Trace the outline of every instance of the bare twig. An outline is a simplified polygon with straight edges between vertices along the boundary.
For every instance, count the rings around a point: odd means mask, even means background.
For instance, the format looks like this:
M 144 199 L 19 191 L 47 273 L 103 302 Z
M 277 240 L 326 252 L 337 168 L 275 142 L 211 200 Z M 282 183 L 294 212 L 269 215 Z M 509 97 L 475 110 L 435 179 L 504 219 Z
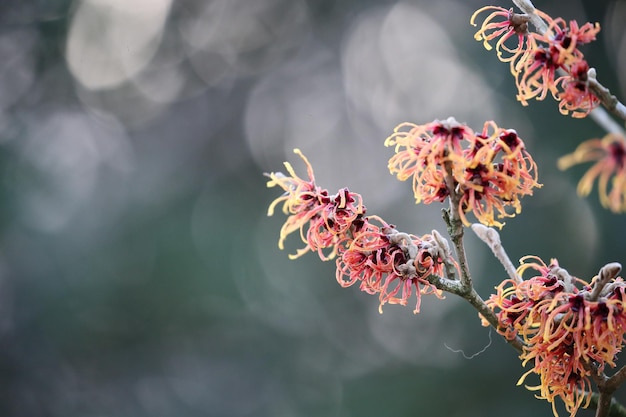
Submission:
M 470 227 L 478 237 L 490 247 L 495 256 L 503 266 L 509 277 L 516 282 L 521 283 L 522 279 L 517 273 L 516 269 L 507 254 L 502 245 L 498 232 L 494 229 L 483 225 L 479 223 L 475 223 Z
M 469 302 L 492 327 L 497 330 L 501 329 L 500 324 L 496 315 L 487 305 L 474 288 L 466 289 L 460 281 L 454 281 L 434 275 L 430 275 L 427 280 L 441 290 L 447 292 L 460 296 Z M 514 339 L 505 339 L 518 353 L 522 353 L 524 345 L 524 341 L 517 335 Z
M 449 194 L 450 206 L 448 210 L 444 210 L 444 220 L 446 221 L 448 233 L 453 243 L 459 264 L 461 275 L 460 280 L 463 288 L 468 294 L 472 286 L 472 280 L 468 265 L 465 251 L 463 241 L 464 230 L 462 221 L 459 214 L 459 208 L 461 196 L 457 188 L 457 185 L 452 173 L 452 161 L 445 161 L 445 180 Z
M 610 399 L 610 403 L 608 407 L 608 414 L 604 414 L 607 416 L 618 417 L 626 417 L 626 409 L 614 399 Z M 598 409 L 601 399 L 601 395 L 597 393 L 591 393 L 590 403 L 590 407 Z M 603 408 L 606 408 L 606 405 L 603 405 Z M 602 417 L 597 414 L 596 414 L 597 417 Z
M 616 390 L 626 379 L 626 367 L 622 367 L 619 371 L 612 376 L 610 378 L 603 374 L 596 374 L 596 378 L 594 378 L 598 386 L 598 394 L 593 393 L 591 397 L 591 401 L 590 405 L 596 406 L 596 413 L 595 417 L 626 417 L 626 409 L 613 398 L 613 394 Z
M 595 76 L 595 70 L 591 69 L 589 72 L 590 77 L 588 77 L 588 87 L 602 103 L 606 109 L 619 118 L 626 121 L 626 106 L 617 99 L 617 97 L 611 94 L 610 90 L 598 82 Z M 616 132 L 614 128 L 607 129 L 607 132 L 624 134 L 623 129 L 620 127 Z M 593 114 L 597 109 L 594 109 L 591 114 Z M 598 121 L 594 116 L 594 120 Z
M 445 179 L 449 195 L 450 207 L 443 210 L 443 216 L 447 226 L 448 233 L 453 243 L 457 257 L 461 275 L 458 289 L 449 289 L 448 291 L 457 295 L 467 300 L 494 329 L 499 330 L 501 327 L 498 319 L 496 315 L 487 305 L 473 287 L 463 241 L 464 229 L 459 213 L 459 209 L 461 194 L 458 189 L 452 174 L 452 163 L 448 160 L 445 164 Z M 515 348 L 519 354 L 523 351 L 524 342 L 518 336 L 511 340 L 507 339 L 505 340 Z
M 526 14 L 530 17 L 530 21 L 539 33 L 542 34 L 546 32 L 548 28 L 545 22 L 535 12 L 536 9 L 530 0 L 512 0 L 515 5 Z
M 607 393 L 601 391 L 599 395 L 598 403 L 597 404 L 596 413 L 595 417 L 605 417 L 609 415 L 610 406 L 613 399 L 612 397 L 612 393 Z
M 626 365 L 619 370 L 619 371 L 609 378 L 607 380 L 604 385 L 604 388 L 612 392 L 618 388 L 626 379 Z
M 432 235 L 437 243 L 441 249 L 442 253 L 442 260 L 444 264 L 445 268 L 446 276 L 449 280 L 457 281 L 458 279 L 456 272 L 456 266 L 453 260 L 448 243 L 438 231 L 432 230 Z
M 493 328 L 497 330 L 501 328 L 497 317 L 494 312 L 490 309 L 475 290 L 474 288 L 471 288 L 470 292 L 466 294 L 458 294 L 468 301 Z M 524 343 L 520 337 L 516 336 L 513 340 L 505 339 L 508 343 L 515 348 L 518 353 L 522 353 L 524 345 Z
M 598 274 L 598 279 L 595 281 L 593 289 L 589 297 L 589 301 L 596 301 L 601 294 L 606 285 L 612 280 L 616 278 L 619 274 L 621 270 L 621 266 L 618 262 L 614 262 L 606 265 L 602 267 Z

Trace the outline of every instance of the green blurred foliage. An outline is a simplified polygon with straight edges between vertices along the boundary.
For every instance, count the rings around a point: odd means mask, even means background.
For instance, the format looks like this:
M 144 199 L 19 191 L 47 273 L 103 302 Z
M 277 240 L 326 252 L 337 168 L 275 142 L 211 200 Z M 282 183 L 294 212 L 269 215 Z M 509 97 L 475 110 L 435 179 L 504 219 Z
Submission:
M 264 213 L 278 190 L 265 188 L 262 171 L 281 170 L 284 152 L 269 141 L 264 155 L 255 154 L 245 126 L 247 109 L 253 89 L 282 70 L 288 61 L 322 49 L 331 69 L 340 67 L 348 32 L 359 22 L 396 5 L 396 1 L 311 1 L 302 2 L 307 21 L 297 32 L 279 31 L 275 22 L 267 26 L 268 43 L 235 56 L 221 50 L 187 50 L 179 35 L 187 19 L 206 5 L 192 0 L 174 1 L 169 8 L 158 50 L 138 76 L 103 91 L 80 84 L 67 64 L 67 37 L 82 2 L 13 0 L 0 4 L 0 47 L 5 60 L 0 68 L 0 215 L 0 416 L 135 416 L 340 416 L 551 416 L 550 406 L 515 384 L 522 372 L 513 349 L 481 327 L 474 311 L 449 295 L 444 301 L 426 300 L 421 315 L 413 316 L 410 309 L 391 305 L 379 316 L 377 300 L 353 288 L 341 289 L 334 281 L 334 263 L 321 263 L 312 255 L 291 262 L 276 246 L 282 215 L 267 219 Z M 531 120 L 532 150 L 540 164 L 545 186 L 504 229 L 501 238 L 514 259 L 530 253 L 556 258 L 575 275 L 591 276 L 606 262 L 624 260 L 620 233 L 626 230 L 625 217 L 606 213 L 592 197 L 578 214 L 594 216 L 588 243 L 578 230 L 577 206 L 566 212 L 563 207 L 577 200 L 572 191 L 581 171 L 558 173 L 553 162 L 583 139 L 600 134 L 592 121 L 562 118 L 551 100 L 522 109 L 513 102 L 513 84 L 504 66 L 472 40 L 470 26 L 448 28 L 463 61 L 495 83 L 497 106 L 519 112 L 510 119 Z M 407 183 L 391 201 L 375 205 L 390 222 L 441 228 L 441 222 L 431 225 L 423 207 L 413 207 Z M 477 286 L 485 297 L 504 274 L 479 241 L 468 237 L 468 249 L 477 272 Z M 255 16 L 262 3 L 281 23 L 299 16 L 282 1 L 239 1 L 246 16 Z M 600 41 L 590 56 L 609 88 L 620 90 L 607 52 Z M 608 5 L 587 1 L 576 5 L 575 11 L 601 20 Z M 174 65 L 181 76 L 152 84 L 140 77 L 164 73 Z M 430 13 L 457 17 L 459 3 L 450 1 Z M 172 89 L 178 93 L 161 102 L 145 92 L 156 85 L 156 91 Z M 469 361 L 444 346 L 476 353 L 494 339 L 487 351 Z M 568 14 L 568 2 L 545 2 L 549 12 Z M 333 166 L 318 159 L 320 177 L 333 178 Z M 249 22 L 234 13 L 219 31 Z M 383 135 L 373 128 L 371 136 L 380 142 L 375 153 L 383 153 Z M 360 166 L 365 177 L 378 169 L 386 175 L 384 164 L 379 167 Z M 481 7 L 480 1 L 464 2 L 461 10 Z M 327 143 L 312 144 L 333 155 Z M 406 4 L 419 8 L 427 3 L 414 1 Z M 107 1 L 92 2 L 107 11 Z M 268 128 L 267 136 L 284 134 Z M 291 239 L 288 253 L 297 248 Z M 356 190 L 376 195 L 378 190 Z M 371 152 L 366 146 L 354 152 Z

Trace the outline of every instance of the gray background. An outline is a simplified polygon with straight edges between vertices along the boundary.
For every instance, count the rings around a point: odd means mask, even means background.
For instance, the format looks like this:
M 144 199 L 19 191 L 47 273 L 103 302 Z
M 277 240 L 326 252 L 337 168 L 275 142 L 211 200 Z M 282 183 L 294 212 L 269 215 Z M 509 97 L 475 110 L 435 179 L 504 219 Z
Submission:
M 61 0 L 39 1 L 2 0 L 0 8 L 0 415 L 17 417 L 288 416 L 376 417 L 383 416 L 552 416 L 550 405 L 515 383 L 523 372 L 514 351 L 497 337 L 485 352 L 469 361 L 445 347 L 476 353 L 490 342 L 489 330 L 481 327 L 473 309 L 452 295 L 443 300 L 426 297 L 419 316 L 408 307 L 388 306 L 380 316 L 376 297 L 336 285 L 333 262 L 322 263 L 313 254 L 292 262 L 286 257 L 300 246 L 297 237 L 288 241 L 288 251 L 277 250 L 278 232 L 284 216 L 266 217 L 267 206 L 280 192 L 266 187 L 262 172 L 282 169 L 282 161 L 290 160 L 302 175 L 303 166 L 291 150 L 299 146 L 315 166 L 318 183 L 332 192 L 344 186 L 362 194 L 370 214 L 378 214 L 402 230 L 420 235 L 444 227 L 438 206 L 414 206 L 409 184 L 396 181 L 385 168 L 392 151 L 381 144 L 397 123 L 404 121 L 419 123 L 452 116 L 479 130 L 486 119 L 516 129 L 539 164 L 542 189 L 523 201 L 523 214 L 507 221 L 501 238 L 514 261 L 527 254 L 556 259 L 574 275 L 589 279 L 608 261 L 626 261 L 623 246 L 626 218 L 601 209 L 596 195 L 581 201 L 574 192 L 585 166 L 559 173 L 555 160 L 583 140 L 604 134 L 591 120 L 574 120 L 560 115 L 553 99 L 519 106 L 508 67 L 474 40 L 468 17 L 483 3 L 477 1 L 299 0 Z M 568 19 L 599 21 L 603 27 L 597 42 L 583 49 L 602 83 L 626 98 L 626 1 L 537 1 L 536 7 Z M 485 298 L 505 274 L 480 241 L 468 235 L 467 246 L 476 285 Z

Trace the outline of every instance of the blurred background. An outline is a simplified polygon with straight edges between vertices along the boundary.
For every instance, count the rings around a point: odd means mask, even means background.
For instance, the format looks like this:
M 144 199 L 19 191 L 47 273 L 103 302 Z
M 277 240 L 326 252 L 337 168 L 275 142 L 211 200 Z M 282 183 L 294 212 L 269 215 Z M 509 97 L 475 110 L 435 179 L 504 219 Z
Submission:
M 295 237 L 281 253 L 276 245 L 283 216 L 266 217 L 267 206 L 281 192 L 265 188 L 264 172 L 281 170 L 286 159 L 304 176 L 304 167 L 292 150 L 300 147 L 315 167 L 318 184 L 332 192 L 344 186 L 362 194 L 369 211 L 415 235 L 445 229 L 438 207 L 414 205 L 409 184 L 396 181 L 385 168 L 392 151 L 381 144 L 398 122 L 423 123 L 452 116 L 478 130 L 486 119 L 517 130 L 540 165 L 542 188 L 524 202 L 523 214 L 508 221 L 500 236 L 512 259 L 533 253 L 547 261 L 554 256 L 574 275 L 588 280 L 608 261 L 626 262 L 622 233 L 626 233 L 626 217 L 608 213 L 599 206 L 596 195 L 582 201 L 575 194 L 575 185 L 587 166 L 559 173 L 555 160 L 583 140 L 604 135 L 592 121 L 562 117 L 551 99 L 524 107 L 515 102 L 514 82 L 506 66 L 474 40 L 468 17 L 485 3 L 477 0 L 47 0 L 1 0 L 0 17 L 0 416 L 32 417 L 267 416 L 552 416 L 550 405 L 515 383 L 523 372 L 513 349 L 480 325 L 475 311 L 452 295 L 443 300 L 425 298 L 420 315 L 412 315 L 412 307 L 387 306 L 380 316 L 377 298 L 336 284 L 333 262 L 322 263 L 313 254 L 291 262 L 286 256 L 301 246 Z M 584 50 L 600 81 L 621 97 L 626 97 L 626 1 L 536 1 L 536 6 L 554 16 L 602 23 L 599 40 Z M 481 242 L 469 235 L 466 242 L 476 285 L 485 298 L 505 275 Z M 468 360 L 457 350 L 472 354 L 488 346 L 485 352 Z

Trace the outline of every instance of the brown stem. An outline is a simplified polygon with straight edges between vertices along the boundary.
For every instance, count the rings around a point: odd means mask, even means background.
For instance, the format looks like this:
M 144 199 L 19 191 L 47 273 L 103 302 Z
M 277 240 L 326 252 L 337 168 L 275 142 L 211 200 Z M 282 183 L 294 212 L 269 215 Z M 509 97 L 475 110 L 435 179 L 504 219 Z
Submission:
M 616 390 L 626 379 L 626 367 L 622 367 L 619 371 L 609 378 L 603 373 L 598 372 L 597 368 L 587 364 L 586 369 L 590 371 L 592 377 L 597 384 L 599 393 L 591 393 L 590 405 L 596 408 L 596 412 L 595 417 L 626 417 L 626 409 L 613 398 L 613 394 Z
M 443 216 L 447 226 L 448 233 L 453 243 L 457 257 L 461 274 L 460 281 L 460 286 L 451 291 L 449 291 L 467 300 L 494 329 L 499 330 L 500 326 L 498 319 L 494 312 L 489 308 L 473 287 L 463 241 L 464 229 L 459 213 L 461 194 L 457 188 L 457 184 L 453 177 L 452 168 L 452 162 L 446 160 L 445 165 L 445 180 L 449 196 L 450 205 L 449 209 L 444 209 Z M 505 340 L 515 348 L 519 354 L 523 351 L 524 342 L 517 336 L 514 340 Z
M 468 294 L 460 295 L 469 302 L 494 329 L 499 330 L 500 326 L 498 319 L 494 312 L 490 309 L 475 290 L 473 287 Z M 511 340 L 505 339 L 511 346 L 515 348 L 517 352 L 521 354 L 525 343 L 518 337 Z
M 447 279 L 436 275 L 431 275 L 426 279 L 440 290 L 460 296 L 470 303 L 489 324 L 496 330 L 501 330 L 500 324 L 496 315 L 487 305 L 473 287 L 468 292 L 464 287 L 460 281 Z M 522 353 L 524 345 L 523 339 L 516 337 L 513 340 L 505 339 L 518 353 Z
M 618 100 L 616 96 L 612 94 L 609 89 L 605 87 L 596 80 L 595 77 L 588 77 L 588 87 L 594 94 L 602 103 L 605 108 L 614 115 L 623 120 L 626 121 L 626 106 Z
M 515 5 L 526 14 L 529 16 L 530 21 L 535 27 L 538 32 L 542 34 L 546 32 L 548 28 L 546 24 L 535 12 L 535 8 L 531 1 L 527 0 L 512 0 Z
M 609 395 L 608 404 L 606 399 L 602 398 L 601 394 L 595 393 L 591 393 L 590 404 L 589 403 L 590 408 L 596 408 L 596 417 L 626 417 L 626 408 L 620 404 L 612 397 L 611 399 Z M 602 407 L 604 414 L 599 414 L 598 408 Z M 604 404 L 600 405 L 602 401 Z
M 612 394 L 601 392 L 598 400 L 595 417 L 607 417 L 611 406 Z
M 613 393 L 626 379 L 626 365 L 617 372 L 609 378 L 606 381 L 603 388 L 609 390 Z
M 468 294 L 472 286 L 472 281 L 471 274 L 469 270 L 465 251 L 463 241 L 464 230 L 462 221 L 459 214 L 459 209 L 461 196 L 452 172 L 452 161 L 445 161 L 445 181 L 449 194 L 450 208 L 445 212 L 444 219 L 447 224 L 447 231 L 453 243 L 459 264 L 461 275 L 460 280 L 464 289 Z

